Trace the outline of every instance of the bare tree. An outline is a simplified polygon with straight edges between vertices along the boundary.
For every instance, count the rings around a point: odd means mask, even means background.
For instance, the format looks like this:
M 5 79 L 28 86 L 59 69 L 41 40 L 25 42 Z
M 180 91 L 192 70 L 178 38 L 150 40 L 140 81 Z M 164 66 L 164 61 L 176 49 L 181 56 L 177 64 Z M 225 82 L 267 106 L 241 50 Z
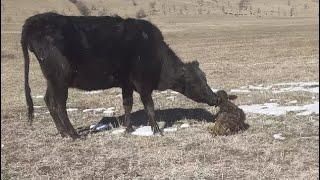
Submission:
M 74 4 L 79 11 L 81 15 L 86 16 L 90 15 L 91 12 L 87 6 L 80 0 L 69 0 L 70 2 Z

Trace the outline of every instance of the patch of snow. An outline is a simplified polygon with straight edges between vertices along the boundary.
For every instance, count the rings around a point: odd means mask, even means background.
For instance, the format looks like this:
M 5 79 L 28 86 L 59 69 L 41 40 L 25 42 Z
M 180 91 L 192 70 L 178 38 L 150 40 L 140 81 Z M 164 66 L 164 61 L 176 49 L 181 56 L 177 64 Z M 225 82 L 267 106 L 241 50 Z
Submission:
M 231 89 L 230 92 L 237 93 L 249 93 L 252 91 L 245 89 Z
M 294 100 L 287 102 L 287 104 L 295 104 L 299 101 L 295 100 Z
M 305 115 L 310 115 L 314 113 L 315 114 L 319 114 L 319 102 L 314 102 L 313 104 L 305 105 L 303 106 L 305 110 L 304 112 L 301 112 L 296 115 L 302 116 Z
M 164 128 L 163 131 L 166 132 L 173 132 L 177 131 L 177 128 L 175 127 L 172 127 L 168 128 Z
M 168 100 L 174 101 L 176 96 L 170 96 L 166 97 L 167 101 Z
M 90 124 L 90 129 L 94 129 L 92 128 L 96 127 L 96 124 L 92 124 L 91 126 Z
M 290 92 L 303 91 L 304 91 L 312 93 L 319 93 L 319 87 L 307 88 L 309 87 L 296 86 L 298 87 L 291 87 L 281 88 L 278 90 L 274 90 L 271 92 L 276 93 Z
M 115 129 L 117 130 L 113 130 L 112 133 L 113 134 L 121 134 L 125 132 L 125 129 Z
M 108 109 L 105 108 L 95 108 L 94 111 L 97 112 L 102 112 Z
M 94 111 L 94 109 L 84 109 L 83 111 L 84 113 L 92 111 Z
M 95 91 L 88 91 L 82 93 L 84 94 L 98 94 L 103 92 L 103 90 L 97 90 Z
M 69 108 L 68 107 L 67 112 L 71 112 L 76 111 L 79 109 L 77 108 Z
M 166 89 L 165 91 L 161 91 L 160 93 L 165 94 L 167 94 L 168 91 Z
M 103 110 L 103 114 L 104 114 L 108 117 L 112 117 L 115 111 L 115 107 L 109 107 L 111 108 L 107 108 L 104 112 Z
M 171 91 L 171 94 L 179 94 L 179 92 L 175 91 Z
M 34 106 L 35 109 L 38 109 L 44 107 L 42 106 Z
M 279 140 L 283 140 L 286 138 L 282 136 L 282 133 L 278 133 L 273 135 L 274 139 Z
M 44 98 L 44 96 L 42 95 L 36 95 L 38 96 L 33 96 L 33 98 Z
M 273 102 L 275 102 L 279 100 L 277 99 L 271 99 L 268 101 Z
M 151 126 L 143 126 L 137 129 L 133 132 L 132 131 L 132 135 L 143 136 L 152 136 L 153 134 L 153 130 L 152 132 Z
M 189 128 L 191 126 L 187 123 L 185 123 L 181 125 L 180 128 Z
M 83 111 L 84 113 L 89 112 L 99 113 L 103 112 L 107 110 L 106 108 L 96 108 L 90 109 L 92 108 L 88 109 L 84 109 Z
M 216 89 L 212 88 L 210 89 L 214 92 L 216 92 L 220 89 Z
M 261 84 L 257 86 L 250 85 L 249 84 L 248 89 L 253 90 L 268 90 L 272 88 L 272 86 L 269 86 L 263 87 L 263 85 Z
M 319 82 L 291 82 L 287 83 L 277 83 L 273 85 L 275 86 L 319 86 Z
M 240 108 L 244 110 L 244 112 L 249 113 L 260 114 L 277 116 L 284 115 L 288 112 L 304 111 L 296 115 L 309 115 L 313 113 L 318 114 L 319 114 L 319 108 L 318 110 L 319 102 L 316 102 L 313 104 L 301 106 L 280 106 L 279 104 L 275 103 L 256 104 L 250 105 L 245 105 L 239 106 Z

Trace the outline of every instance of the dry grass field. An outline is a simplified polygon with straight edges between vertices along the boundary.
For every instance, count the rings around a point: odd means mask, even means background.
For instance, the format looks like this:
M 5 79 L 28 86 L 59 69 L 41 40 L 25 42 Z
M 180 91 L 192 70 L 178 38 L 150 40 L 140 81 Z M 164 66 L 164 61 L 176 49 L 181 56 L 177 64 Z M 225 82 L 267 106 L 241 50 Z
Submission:
M 45 94 L 46 85 L 38 63 L 33 55 L 31 59 L 30 84 L 35 105 L 40 107 L 35 109 L 36 114 L 33 126 L 28 126 L 23 84 L 23 76 L 24 66 L 20 44 L 20 32 L 24 19 L 36 13 L 54 10 L 62 14 L 79 15 L 77 9 L 67 0 L 45 0 L 41 1 L 25 0 L 1 0 L 1 179 L 186 179 L 319 179 L 319 114 L 300 116 L 290 112 L 280 116 L 273 116 L 248 113 L 246 122 L 250 125 L 249 129 L 236 135 L 212 137 L 205 128 L 213 122 L 212 115 L 215 109 L 204 104 L 197 104 L 178 93 L 173 101 L 166 98 L 173 93 L 154 92 L 153 96 L 159 121 L 171 120 L 178 129 L 176 132 L 166 133 L 162 136 L 152 136 L 146 137 L 124 134 L 113 134 L 112 130 L 89 134 L 85 139 L 73 141 L 59 136 L 42 98 L 37 98 Z M 238 11 L 239 1 L 234 0 L 226 1 L 191 0 L 137 1 L 121 0 L 117 1 L 85 0 L 94 15 L 108 15 L 116 13 L 124 17 L 136 16 L 136 12 L 142 9 L 147 13 L 145 18 L 157 25 L 163 33 L 168 44 L 184 61 L 198 60 L 212 88 L 229 90 L 249 85 L 269 85 L 286 82 L 319 82 L 319 30 L 318 1 L 286 0 L 251 1 L 246 10 Z M 86 94 L 81 90 L 69 89 L 68 107 L 79 109 L 68 113 L 69 117 L 75 128 L 82 128 L 98 122 L 105 116 L 101 113 L 84 113 L 83 109 L 116 107 L 114 117 L 104 119 L 111 120 L 121 119 L 124 111 L 122 107 L 121 90 L 116 87 L 96 94 Z M 239 98 L 234 102 L 238 105 L 263 104 L 276 98 L 279 104 L 284 105 L 293 100 L 300 106 L 319 100 L 319 93 L 297 91 L 278 93 L 270 91 L 253 91 L 249 93 L 235 93 Z M 134 93 L 133 119 L 137 122 L 145 121 L 143 106 L 139 99 L 139 95 Z M 276 139 L 272 136 L 280 132 L 285 139 Z M 190 123 L 190 128 L 180 128 L 181 123 Z M 151 2 L 156 2 L 154 9 Z M 226 11 L 234 13 L 226 15 Z

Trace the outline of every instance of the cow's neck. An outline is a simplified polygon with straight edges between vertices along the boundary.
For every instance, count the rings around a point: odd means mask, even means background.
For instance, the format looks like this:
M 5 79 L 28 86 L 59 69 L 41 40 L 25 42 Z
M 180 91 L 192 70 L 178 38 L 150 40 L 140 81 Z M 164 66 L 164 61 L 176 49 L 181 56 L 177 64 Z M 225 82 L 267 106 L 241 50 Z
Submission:
M 184 83 L 185 85 L 183 73 L 184 64 L 176 54 L 164 43 L 161 46 L 161 69 L 160 78 L 158 86 L 158 90 L 162 90 L 171 89 L 178 92 L 183 93 L 184 89 Z

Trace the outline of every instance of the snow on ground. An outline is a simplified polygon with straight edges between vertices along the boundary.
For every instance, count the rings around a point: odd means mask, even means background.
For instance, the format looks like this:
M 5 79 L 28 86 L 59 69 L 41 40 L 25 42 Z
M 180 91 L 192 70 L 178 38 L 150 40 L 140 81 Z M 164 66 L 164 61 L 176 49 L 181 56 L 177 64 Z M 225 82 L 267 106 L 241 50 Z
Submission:
M 273 94 L 274 93 L 278 93 L 289 92 L 303 91 L 313 93 L 319 93 L 319 83 L 317 82 L 293 82 L 291 83 L 279 83 L 271 85 L 264 86 L 263 84 L 258 85 L 254 86 L 255 85 L 242 86 L 239 88 L 235 89 L 231 89 L 230 92 L 237 93 L 249 93 L 253 91 L 264 91 L 271 90 Z
M 166 97 L 167 101 L 168 100 L 174 101 L 176 96 L 170 96 Z
M 166 132 L 173 132 L 177 131 L 177 128 L 175 127 L 171 127 L 167 128 L 164 128 L 163 131 Z
M 283 140 L 286 138 L 282 136 L 282 133 L 278 133 L 273 135 L 274 139 L 279 140 Z
M 152 132 L 151 126 L 144 126 L 137 128 L 134 132 L 130 133 L 133 135 L 144 136 L 152 136 L 153 134 L 153 130 Z
M 235 93 L 250 93 L 251 91 L 247 89 L 231 89 L 230 92 Z
M 31 96 L 34 98 L 38 98 L 36 99 L 40 98 L 44 98 L 44 96 L 42 95 L 35 95 L 37 96 Z
M 84 94 L 88 94 L 86 95 L 94 94 L 98 94 L 103 92 L 103 90 L 98 90 L 94 91 L 86 91 L 82 93 Z
M 115 107 L 112 107 L 108 108 L 96 108 L 84 109 L 83 112 L 85 113 L 89 112 L 98 113 L 102 113 L 106 115 L 107 116 L 113 116 L 113 114 L 115 111 Z
M 116 129 L 112 131 L 112 134 L 121 134 L 125 132 L 125 129 Z
M 319 114 L 319 108 L 318 110 L 319 104 L 319 102 L 315 102 L 312 104 L 304 105 L 300 106 L 296 105 L 297 106 L 281 106 L 277 103 L 267 103 L 261 104 L 243 105 L 238 107 L 242 109 L 243 109 L 245 113 L 249 113 L 258 114 L 268 115 L 277 116 L 284 115 L 288 112 L 300 112 L 296 115 L 310 115 L 314 113 L 315 114 Z
M 78 110 L 78 108 L 69 108 L 68 107 L 67 112 L 73 112 Z
M 191 126 L 187 123 L 185 123 L 181 125 L 180 128 L 189 128 Z

